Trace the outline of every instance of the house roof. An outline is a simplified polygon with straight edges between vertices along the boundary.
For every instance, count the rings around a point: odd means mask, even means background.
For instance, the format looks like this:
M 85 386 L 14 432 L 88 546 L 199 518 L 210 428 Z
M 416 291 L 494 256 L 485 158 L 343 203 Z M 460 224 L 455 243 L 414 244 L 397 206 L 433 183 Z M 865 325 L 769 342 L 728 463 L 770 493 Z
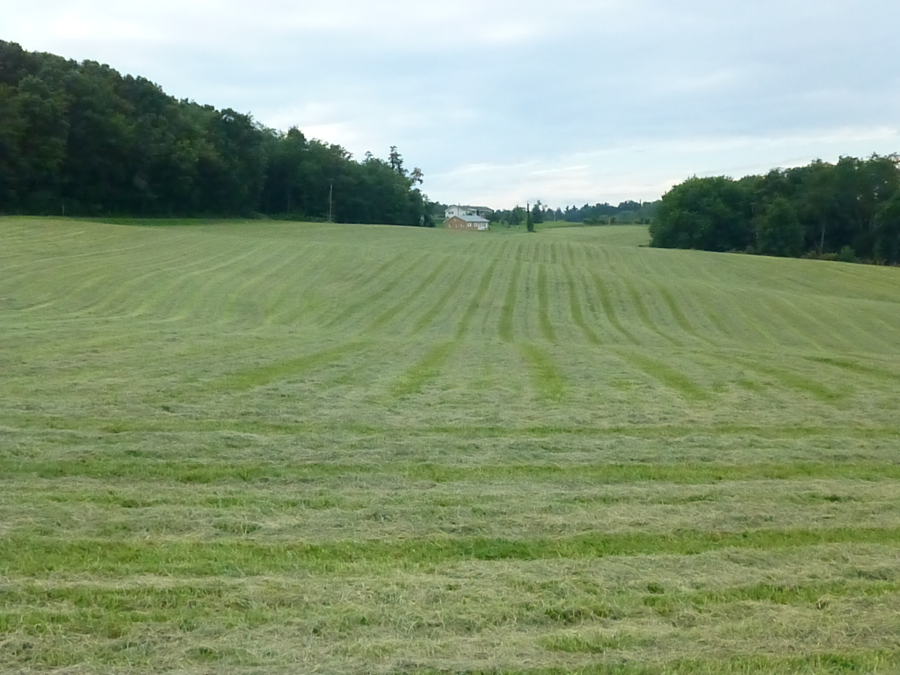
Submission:
M 454 216 L 454 218 L 458 218 L 466 222 L 473 223 L 488 223 L 489 221 L 479 216 L 465 215 L 461 215 L 457 216 Z
M 449 210 L 457 208 L 466 210 L 493 211 L 490 207 L 483 206 L 463 205 L 450 205 L 444 210 Z

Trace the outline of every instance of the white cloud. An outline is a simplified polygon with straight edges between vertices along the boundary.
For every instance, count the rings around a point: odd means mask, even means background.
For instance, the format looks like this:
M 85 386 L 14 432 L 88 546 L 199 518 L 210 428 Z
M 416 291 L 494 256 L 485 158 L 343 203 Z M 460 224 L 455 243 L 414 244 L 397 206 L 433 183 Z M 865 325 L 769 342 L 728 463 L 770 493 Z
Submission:
M 283 130 L 297 124 L 308 136 L 342 144 L 359 157 L 368 149 L 383 157 L 396 144 L 410 165 L 424 169 L 428 194 L 445 202 L 481 202 L 500 206 L 539 198 L 555 204 L 653 198 L 689 174 L 738 174 L 809 161 L 900 150 L 900 97 L 895 63 L 900 59 L 900 42 L 893 36 L 900 14 L 896 0 L 809 0 L 724 3 L 714 0 L 458 0 L 448 3 L 424 3 L 419 0 L 256 1 L 214 0 L 32 0 L 3 8 L 4 37 L 27 48 L 109 63 L 122 72 L 145 75 L 175 96 L 253 113 L 260 122 Z
M 811 131 L 803 134 L 763 137 L 696 137 L 660 140 L 652 142 L 637 139 L 589 152 L 575 153 L 548 160 L 543 158 L 507 164 L 469 164 L 429 178 L 436 196 L 441 195 L 440 201 L 455 202 L 454 194 L 473 195 L 468 201 L 506 206 L 540 199 L 546 204 L 559 206 L 607 201 L 614 204 L 629 199 L 653 200 L 678 183 L 693 175 L 728 175 L 736 178 L 777 168 L 787 168 L 804 164 L 816 159 L 835 161 L 842 155 L 868 156 L 872 145 L 900 148 L 900 129 L 884 127 L 877 129 L 838 129 Z

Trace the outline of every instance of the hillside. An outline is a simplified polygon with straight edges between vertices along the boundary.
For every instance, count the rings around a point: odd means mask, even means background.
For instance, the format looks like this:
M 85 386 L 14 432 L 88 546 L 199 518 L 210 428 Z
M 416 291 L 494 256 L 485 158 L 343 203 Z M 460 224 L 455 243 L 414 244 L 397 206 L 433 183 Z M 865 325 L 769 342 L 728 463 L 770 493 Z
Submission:
M 369 153 L 359 162 L 342 146 L 307 137 L 295 126 L 284 132 L 269 128 L 248 114 L 174 98 L 145 77 L 121 74 L 110 66 L 92 61 L 78 62 L 50 54 L 25 51 L 19 44 L 0 40 L 0 215 L 132 216 L 219 216 L 242 217 L 263 214 L 296 220 L 432 225 L 427 199 L 418 187 L 424 179 L 420 168 L 404 169 L 402 156 L 394 145 L 385 160 Z
M 900 269 L 650 248 L 645 227 L 558 228 L 535 235 L 271 222 L 152 225 L 0 218 L 0 665 L 6 671 L 250 672 L 475 672 L 576 672 L 831 672 L 900 667 L 900 480 L 897 390 L 900 380 Z

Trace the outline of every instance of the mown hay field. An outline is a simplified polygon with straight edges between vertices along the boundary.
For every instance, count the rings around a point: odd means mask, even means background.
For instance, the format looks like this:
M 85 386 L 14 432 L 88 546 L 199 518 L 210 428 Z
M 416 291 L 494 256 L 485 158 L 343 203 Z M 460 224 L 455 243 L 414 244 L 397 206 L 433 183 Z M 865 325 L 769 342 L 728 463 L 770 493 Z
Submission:
M 0 218 L 0 671 L 85 673 L 691 673 L 898 672 L 900 662 L 900 269 L 649 248 L 645 227 L 556 228 L 534 234 L 261 222 L 157 225 Z

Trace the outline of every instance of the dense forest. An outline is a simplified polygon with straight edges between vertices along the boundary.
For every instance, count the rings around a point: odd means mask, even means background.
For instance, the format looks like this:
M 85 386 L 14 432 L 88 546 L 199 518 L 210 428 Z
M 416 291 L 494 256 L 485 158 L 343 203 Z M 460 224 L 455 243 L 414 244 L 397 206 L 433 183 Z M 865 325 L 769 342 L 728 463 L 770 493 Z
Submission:
M 650 230 L 653 246 L 669 248 L 689 248 L 716 251 L 738 251 L 772 256 L 805 257 L 886 263 L 900 263 L 900 155 L 874 156 L 867 159 L 843 157 L 835 164 L 817 161 L 803 167 L 773 170 L 762 176 L 748 176 L 737 181 L 726 177 L 692 178 L 676 186 L 663 196 Z
M 265 215 L 344 222 L 433 225 L 427 199 L 421 191 L 422 171 L 404 169 L 402 157 L 394 147 L 385 161 L 369 154 L 358 162 L 341 146 L 310 139 L 295 127 L 285 133 L 265 127 L 249 115 L 170 97 L 157 85 L 141 77 L 123 76 L 108 66 L 91 61 L 77 62 L 49 54 L 27 52 L 15 43 L 0 41 L 0 213 L 47 215 L 186 216 L 238 216 Z

